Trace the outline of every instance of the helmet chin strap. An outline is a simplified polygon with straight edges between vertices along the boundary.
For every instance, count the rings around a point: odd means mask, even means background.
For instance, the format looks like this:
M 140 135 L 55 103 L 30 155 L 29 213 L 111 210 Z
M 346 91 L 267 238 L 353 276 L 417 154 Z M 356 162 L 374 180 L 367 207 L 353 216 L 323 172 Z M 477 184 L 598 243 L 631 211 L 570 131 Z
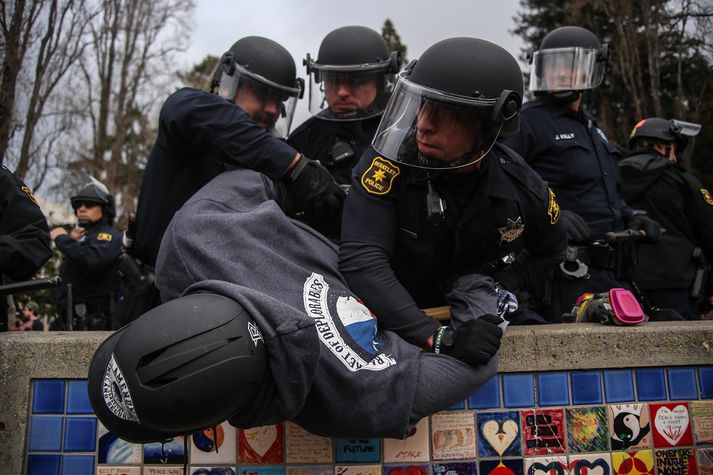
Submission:
M 566 105 L 576 101 L 581 97 L 582 92 L 575 90 L 571 90 L 567 91 L 551 92 L 549 94 L 553 101 L 559 104 Z

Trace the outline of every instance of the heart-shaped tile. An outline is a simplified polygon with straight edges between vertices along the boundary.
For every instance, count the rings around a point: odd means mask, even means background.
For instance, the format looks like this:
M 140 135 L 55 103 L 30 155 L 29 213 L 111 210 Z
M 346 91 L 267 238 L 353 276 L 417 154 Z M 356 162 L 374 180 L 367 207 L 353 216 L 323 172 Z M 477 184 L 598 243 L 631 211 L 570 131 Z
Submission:
M 528 475 L 537 475 L 541 474 L 550 475 L 565 475 L 565 466 L 561 462 L 557 461 L 552 461 L 548 463 L 536 462 L 532 464 L 528 470 Z
M 656 413 L 655 420 L 655 425 L 660 435 L 674 447 L 684 435 L 688 426 L 689 420 L 688 412 L 686 407 L 682 405 L 677 405 L 672 410 L 666 407 L 660 407 Z
M 584 459 L 574 461 L 570 464 L 573 475 L 610 475 L 611 471 L 608 463 L 603 459 L 599 459 L 592 461 Z
M 261 457 L 265 455 L 266 453 L 275 442 L 277 438 L 277 428 L 272 424 L 271 426 L 265 426 L 246 429 L 244 432 L 246 440 L 251 449 Z
M 493 420 L 487 421 L 482 427 L 482 433 L 487 442 L 495 449 L 498 454 L 502 456 L 507 449 L 513 442 L 518 435 L 519 430 L 516 422 L 510 419 L 500 422 Z

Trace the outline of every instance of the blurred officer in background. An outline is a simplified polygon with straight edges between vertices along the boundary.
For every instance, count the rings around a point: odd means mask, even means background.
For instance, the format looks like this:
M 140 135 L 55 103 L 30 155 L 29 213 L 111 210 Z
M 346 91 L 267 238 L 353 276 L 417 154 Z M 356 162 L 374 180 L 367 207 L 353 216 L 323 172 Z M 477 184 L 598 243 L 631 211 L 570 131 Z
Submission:
M 121 233 L 112 226 L 116 212 L 113 197 L 102 183 L 94 179 L 71 198 L 71 203 L 79 222 L 69 233 L 62 227 L 55 228 L 49 233 L 57 248 L 63 255 L 63 262 L 60 268 L 60 274 L 63 282 L 54 295 L 59 315 L 65 315 L 65 325 L 71 324 L 73 330 L 108 330 L 117 328 L 115 318 L 119 287 L 119 279 L 117 259 L 122 250 Z
M 638 246 L 638 262 L 633 279 L 646 296 L 652 305 L 674 309 L 685 318 L 691 320 L 700 318 L 695 301 L 705 293 L 709 266 L 713 259 L 713 197 L 697 178 L 683 168 L 678 159 L 688 143 L 688 138 L 700 133 L 700 125 L 681 121 L 658 118 L 646 118 L 637 123 L 631 132 L 629 144 L 631 151 L 620 163 L 622 178 L 622 194 L 629 204 L 646 212 L 667 230 L 657 244 Z

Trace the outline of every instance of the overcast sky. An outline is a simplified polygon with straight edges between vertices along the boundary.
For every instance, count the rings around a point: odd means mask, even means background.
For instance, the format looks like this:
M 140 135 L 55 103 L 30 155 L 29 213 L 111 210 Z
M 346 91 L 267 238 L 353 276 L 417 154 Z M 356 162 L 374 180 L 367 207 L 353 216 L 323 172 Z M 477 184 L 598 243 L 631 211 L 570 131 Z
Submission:
M 278 42 L 291 52 L 298 68 L 298 75 L 305 77 L 302 60 L 307 52 L 316 57 L 322 37 L 337 27 L 349 25 L 362 25 L 380 32 L 386 18 L 390 18 L 406 47 L 408 59 L 417 59 L 423 51 L 436 42 L 446 38 L 458 36 L 473 36 L 491 41 L 506 49 L 517 58 L 522 42 L 510 33 L 519 5 L 519 0 L 439 0 L 433 1 L 405 0 L 208 0 L 197 0 L 190 48 L 179 59 L 182 67 L 187 68 L 200 61 L 208 54 L 219 56 L 238 39 L 252 35 L 265 36 Z M 307 117 L 306 100 L 301 100 L 292 129 Z

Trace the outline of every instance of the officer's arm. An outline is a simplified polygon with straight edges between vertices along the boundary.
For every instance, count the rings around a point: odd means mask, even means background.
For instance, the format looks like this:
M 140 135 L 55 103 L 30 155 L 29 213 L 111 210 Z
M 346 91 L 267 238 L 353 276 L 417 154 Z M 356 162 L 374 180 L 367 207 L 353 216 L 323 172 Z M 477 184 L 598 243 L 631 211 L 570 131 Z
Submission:
M 701 247 L 705 254 L 708 263 L 713 265 L 713 196 L 707 188 L 703 187 L 701 183 L 693 176 L 689 174 L 689 180 L 686 180 L 693 189 L 689 188 L 685 194 L 685 204 L 684 208 L 692 225 L 693 230 L 696 236 L 696 240 L 695 244 Z
M 71 238 L 67 235 L 60 235 L 55 240 L 56 247 L 82 271 L 88 273 L 101 272 L 112 264 L 118 257 L 121 252 L 121 242 L 118 231 L 115 233 L 100 233 L 87 238 L 81 243 Z
M 274 179 L 279 178 L 294 165 L 300 156 L 292 147 L 262 127 L 240 108 L 220 96 L 189 88 L 183 88 L 170 96 L 164 104 L 160 116 L 159 125 L 170 140 L 160 145 L 168 148 L 175 147 L 176 156 L 185 156 L 184 146 L 199 151 L 211 151 L 210 155 L 218 156 L 226 163 L 236 164 L 258 171 Z

